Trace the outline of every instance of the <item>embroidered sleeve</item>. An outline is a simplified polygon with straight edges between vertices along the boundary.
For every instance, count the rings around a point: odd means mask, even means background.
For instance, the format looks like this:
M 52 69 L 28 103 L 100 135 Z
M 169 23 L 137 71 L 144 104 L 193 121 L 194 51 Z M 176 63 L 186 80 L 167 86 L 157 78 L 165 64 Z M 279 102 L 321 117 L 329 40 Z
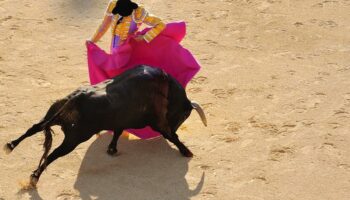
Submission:
M 165 25 L 161 20 L 161 19 L 155 16 L 148 14 L 148 13 L 144 8 L 140 7 L 139 7 L 134 14 L 134 19 L 136 23 L 144 23 L 147 25 L 152 27 L 144 36 L 144 40 L 149 43 L 150 42 L 164 30 L 165 26 Z
M 116 4 L 116 0 L 111 0 L 109 3 L 105 13 L 104 18 L 102 22 L 91 39 L 91 41 L 95 43 L 96 42 L 100 40 L 100 39 L 105 33 L 108 29 L 111 23 L 113 15 L 112 11 L 114 8 Z
M 134 21 L 137 23 L 142 23 L 145 18 L 148 14 L 146 10 L 143 7 L 139 6 L 135 11 L 132 16 Z

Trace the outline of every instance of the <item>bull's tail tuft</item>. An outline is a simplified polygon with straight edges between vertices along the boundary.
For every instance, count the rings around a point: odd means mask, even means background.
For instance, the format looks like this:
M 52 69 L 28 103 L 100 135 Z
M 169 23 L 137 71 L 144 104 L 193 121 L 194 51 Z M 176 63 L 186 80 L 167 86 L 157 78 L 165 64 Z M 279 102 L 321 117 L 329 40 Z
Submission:
M 46 164 L 47 157 L 50 150 L 52 146 L 52 134 L 53 132 L 50 126 L 46 126 L 44 129 L 45 140 L 43 145 L 44 149 L 44 152 L 41 159 L 40 158 L 39 167 L 40 167 L 42 163 Z
M 200 116 L 201 119 L 204 125 L 207 126 L 207 120 L 203 110 L 198 103 L 197 103 L 193 101 L 191 101 L 192 108 L 195 109 Z

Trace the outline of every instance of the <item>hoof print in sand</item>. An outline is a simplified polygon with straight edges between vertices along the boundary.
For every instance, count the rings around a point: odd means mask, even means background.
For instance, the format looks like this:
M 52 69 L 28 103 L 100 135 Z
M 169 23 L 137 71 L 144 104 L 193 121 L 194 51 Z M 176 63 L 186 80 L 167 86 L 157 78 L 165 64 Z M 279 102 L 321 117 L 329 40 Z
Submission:
M 279 161 L 283 159 L 285 157 L 287 157 L 293 154 L 294 152 L 293 148 L 286 146 L 274 146 L 276 147 L 272 147 L 270 151 L 269 159 L 273 161 Z

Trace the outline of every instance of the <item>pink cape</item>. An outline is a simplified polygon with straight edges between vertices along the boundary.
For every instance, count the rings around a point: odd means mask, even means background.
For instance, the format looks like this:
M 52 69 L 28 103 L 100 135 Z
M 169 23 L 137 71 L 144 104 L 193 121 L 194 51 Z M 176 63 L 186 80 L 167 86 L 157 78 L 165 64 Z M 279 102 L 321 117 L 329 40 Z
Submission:
M 141 64 L 148 65 L 154 67 L 161 68 L 178 80 L 184 88 L 187 84 L 199 70 L 200 66 L 196 60 L 188 50 L 184 48 L 179 44 L 186 34 L 186 26 L 184 22 L 175 22 L 167 24 L 165 29 L 154 39 L 149 43 L 142 41 L 136 41 L 133 37 L 135 36 L 130 36 L 124 44 L 119 47 L 112 50 L 112 54 L 107 53 L 95 44 L 91 43 L 87 44 L 87 53 L 90 81 L 92 85 L 93 85 L 116 76 L 129 69 Z M 160 136 L 160 134 L 149 127 L 146 127 L 142 129 L 131 129 L 127 131 L 143 139 L 148 139 Z M 142 31 L 137 33 L 143 35 L 148 29 Z

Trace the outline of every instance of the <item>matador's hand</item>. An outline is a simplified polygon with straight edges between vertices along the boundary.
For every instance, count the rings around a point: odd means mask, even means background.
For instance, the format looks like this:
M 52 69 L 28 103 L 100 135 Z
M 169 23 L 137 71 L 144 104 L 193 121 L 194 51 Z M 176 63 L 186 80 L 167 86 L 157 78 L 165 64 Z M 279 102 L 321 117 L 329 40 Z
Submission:
M 135 40 L 139 42 L 144 40 L 143 36 L 141 35 L 137 35 L 139 36 L 134 37 Z
M 85 45 L 88 46 L 88 44 L 93 43 L 89 38 L 87 41 L 86 39 Z

